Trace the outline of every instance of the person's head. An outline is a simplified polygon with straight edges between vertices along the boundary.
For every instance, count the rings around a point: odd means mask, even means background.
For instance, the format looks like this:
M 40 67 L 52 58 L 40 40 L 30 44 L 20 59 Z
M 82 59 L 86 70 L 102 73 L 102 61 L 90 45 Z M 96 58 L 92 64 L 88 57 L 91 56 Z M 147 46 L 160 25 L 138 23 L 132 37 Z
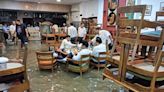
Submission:
M 66 25 L 66 23 L 63 23 L 64 28 Z
M 68 35 L 64 37 L 66 38 L 64 39 L 67 39 L 67 41 L 70 41 L 70 36 Z
M 16 24 L 19 25 L 21 24 L 20 20 L 16 20 Z
M 79 26 L 84 27 L 84 23 L 80 23 L 82 24 Z
M 74 26 L 73 23 L 70 23 L 70 26 Z
M 97 25 L 96 30 L 101 30 L 101 28 L 102 30 L 101 25 Z
M 96 39 L 96 43 L 97 45 L 102 43 L 102 41 L 100 37 L 97 37 Z
M 83 48 L 88 48 L 88 43 L 89 42 L 85 41 L 80 42 L 82 43 L 82 48 L 85 49 Z

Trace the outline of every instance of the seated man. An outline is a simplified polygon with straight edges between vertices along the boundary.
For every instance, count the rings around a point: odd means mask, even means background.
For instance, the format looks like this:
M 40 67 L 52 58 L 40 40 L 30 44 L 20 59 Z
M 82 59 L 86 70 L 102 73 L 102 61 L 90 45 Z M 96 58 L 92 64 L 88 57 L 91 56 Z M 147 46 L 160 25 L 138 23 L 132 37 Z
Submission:
M 95 57 L 99 57 L 99 53 L 102 52 L 106 52 L 106 47 L 104 43 L 103 45 L 101 38 L 100 37 L 96 37 L 96 46 L 93 47 L 92 55 Z M 94 58 L 92 58 L 93 62 L 96 63 L 97 63 L 97 60 Z M 106 60 L 104 60 L 100 62 L 100 64 L 102 63 L 106 63 L 104 61 Z M 102 56 L 100 57 L 104 57 L 106 56 Z
M 92 51 L 88 49 L 88 42 L 86 41 L 82 41 L 82 46 L 80 51 L 79 52 L 76 50 L 74 50 L 72 60 L 80 61 L 82 55 L 87 55 L 92 53 Z M 71 61 L 68 63 L 72 64 L 74 63 L 71 63 Z M 71 57 L 70 56 L 70 58 L 71 58 Z
M 70 53 L 68 49 L 72 49 L 70 48 L 77 45 L 71 43 L 70 40 L 70 36 L 67 35 L 63 41 L 62 42 L 60 46 L 60 48 L 56 48 L 54 54 L 53 52 L 53 56 L 58 58 L 59 59 L 63 59 Z
M 111 50 L 113 45 L 113 42 L 112 35 L 110 34 L 111 33 L 106 30 L 102 30 L 100 27 L 96 28 L 99 30 L 99 34 L 94 37 L 90 42 L 90 43 L 95 44 L 96 42 L 96 38 L 99 37 L 101 38 L 103 44 L 106 44 L 106 40 L 108 45 L 109 50 Z
M 82 45 L 81 50 L 80 52 L 74 51 L 74 55 L 72 59 L 75 60 L 79 61 L 81 57 L 81 55 L 84 55 L 91 54 L 92 51 L 88 49 L 88 42 L 86 41 L 82 41 Z

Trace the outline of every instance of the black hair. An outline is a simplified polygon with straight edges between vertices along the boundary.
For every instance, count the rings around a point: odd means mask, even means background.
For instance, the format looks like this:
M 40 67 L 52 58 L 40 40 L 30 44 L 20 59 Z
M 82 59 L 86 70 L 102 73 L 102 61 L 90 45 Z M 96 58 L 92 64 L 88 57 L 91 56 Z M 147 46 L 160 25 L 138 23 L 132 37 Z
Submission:
M 83 44 L 81 45 L 85 45 L 83 46 L 88 47 L 88 42 L 83 40 L 81 43 Z
M 100 43 L 101 45 L 102 41 L 100 37 L 96 37 L 96 42 Z
M 64 37 L 67 38 L 71 36 L 67 35 Z
M 18 20 L 15 20 L 19 22 L 20 22 L 19 18 Z
M 73 23 L 70 23 L 71 26 L 73 26 Z

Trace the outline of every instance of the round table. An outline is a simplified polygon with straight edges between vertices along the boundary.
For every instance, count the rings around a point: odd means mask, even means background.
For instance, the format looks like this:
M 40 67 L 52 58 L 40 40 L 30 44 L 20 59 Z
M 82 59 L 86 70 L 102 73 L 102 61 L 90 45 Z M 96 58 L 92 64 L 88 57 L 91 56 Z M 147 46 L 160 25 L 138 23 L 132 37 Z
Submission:
M 4 69 L 0 69 L 0 76 L 4 76 L 9 75 L 20 73 L 24 71 L 25 71 L 25 69 L 24 65 L 23 65 L 20 63 L 6 63 L 6 68 Z

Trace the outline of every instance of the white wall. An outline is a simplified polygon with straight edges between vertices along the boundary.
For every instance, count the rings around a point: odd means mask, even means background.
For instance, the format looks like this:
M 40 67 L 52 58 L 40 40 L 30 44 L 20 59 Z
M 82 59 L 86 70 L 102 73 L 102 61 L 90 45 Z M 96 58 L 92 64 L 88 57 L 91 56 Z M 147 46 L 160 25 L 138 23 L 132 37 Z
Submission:
M 80 3 L 80 15 L 81 13 L 83 18 L 93 17 L 97 17 L 98 13 L 98 0 L 89 0 L 91 1 L 87 1 Z
M 81 18 L 96 17 L 98 17 L 98 22 L 99 20 L 101 25 L 102 23 L 103 5 L 104 4 L 103 1 L 105 0 L 88 0 L 90 1 L 85 1 L 78 4 L 72 5 L 72 10 L 71 8 L 72 14 L 72 21 L 81 21 Z M 81 15 L 83 16 L 80 16 Z
M 98 24 L 103 24 L 103 17 L 104 5 L 104 0 L 98 0 L 98 15 L 97 19 L 98 17 L 97 21 L 98 19 Z
M 156 11 L 160 11 L 160 2 L 164 2 L 164 0 L 141 0 L 139 4 L 141 4 L 152 5 L 152 9 L 151 16 L 145 16 L 145 19 L 152 21 L 155 21 Z

